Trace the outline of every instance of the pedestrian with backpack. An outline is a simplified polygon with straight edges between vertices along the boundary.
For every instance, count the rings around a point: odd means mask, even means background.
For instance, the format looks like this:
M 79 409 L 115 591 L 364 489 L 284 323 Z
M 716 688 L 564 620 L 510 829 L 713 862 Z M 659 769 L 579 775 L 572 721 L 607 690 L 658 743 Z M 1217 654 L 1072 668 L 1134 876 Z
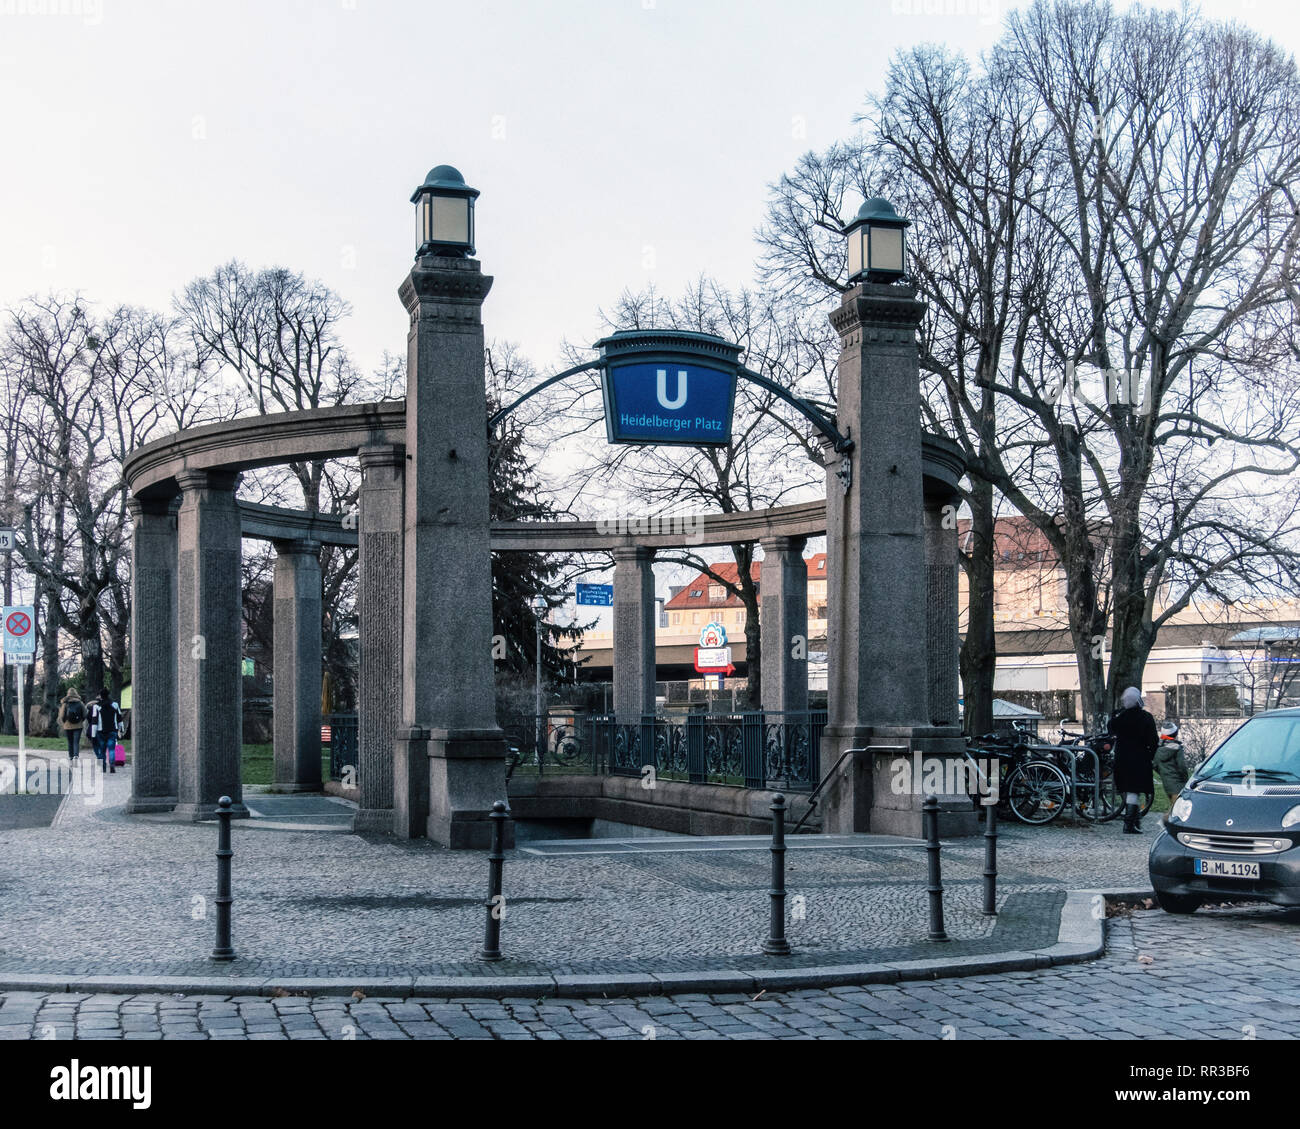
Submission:
M 81 738 L 86 719 L 85 705 L 75 687 L 70 687 L 61 702 L 57 717 L 57 722 L 63 730 L 68 744 L 69 758 L 74 761 L 78 759 Z
M 115 773 L 115 752 L 117 732 L 120 725 L 120 711 L 115 702 L 111 701 L 109 690 L 105 688 L 100 691 L 97 700 L 90 705 L 87 716 L 89 721 L 88 734 L 91 740 L 95 755 L 104 769 L 111 773 Z

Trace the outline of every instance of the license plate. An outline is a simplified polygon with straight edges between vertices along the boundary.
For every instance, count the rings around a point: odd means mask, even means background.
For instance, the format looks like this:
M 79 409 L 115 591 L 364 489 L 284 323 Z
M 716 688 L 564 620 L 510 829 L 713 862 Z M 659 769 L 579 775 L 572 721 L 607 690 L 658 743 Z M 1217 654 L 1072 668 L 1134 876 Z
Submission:
M 1196 858 L 1194 862 L 1195 874 L 1199 876 L 1233 878 L 1251 880 L 1260 879 L 1260 864 L 1256 862 L 1233 861 Z

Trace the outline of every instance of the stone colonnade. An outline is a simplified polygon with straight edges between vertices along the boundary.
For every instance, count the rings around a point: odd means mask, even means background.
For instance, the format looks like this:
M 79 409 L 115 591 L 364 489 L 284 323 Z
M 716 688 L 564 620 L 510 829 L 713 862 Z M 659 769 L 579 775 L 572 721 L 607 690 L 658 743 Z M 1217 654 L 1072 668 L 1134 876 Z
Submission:
M 207 818 L 223 793 L 241 802 L 238 762 L 240 735 L 240 547 L 235 475 L 179 475 L 180 497 L 132 500 L 134 629 L 132 638 L 134 763 L 133 812 L 175 811 L 190 818 Z M 428 818 L 427 776 L 413 786 L 393 752 L 401 748 L 404 555 L 405 446 L 388 442 L 359 449 L 362 477 L 357 528 L 359 581 L 358 808 L 354 830 L 402 833 L 394 818 L 405 819 L 408 834 L 421 834 L 418 820 Z M 306 791 L 320 788 L 320 540 L 287 536 L 275 538 L 274 619 L 276 663 L 274 785 L 282 791 Z M 766 712 L 800 713 L 808 709 L 806 535 L 762 537 L 762 699 Z M 926 695 L 932 726 L 950 727 L 957 722 L 957 557 L 954 490 L 939 479 L 926 478 L 924 508 Z M 656 609 L 652 547 L 628 546 L 614 550 L 614 713 L 623 721 L 655 713 Z
M 362 469 L 359 522 L 360 677 L 357 829 L 428 838 L 451 847 L 487 846 L 491 805 L 505 794 L 506 742 L 495 718 L 487 446 L 484 418 L 482 303 L 493 282 L 473 259 L 419 258 L 399 292 L 410 319 L 406 414 L 378 404 L 293 414 L 262 429 L 241 420 L 147 446 L 127 459 L 133 494 L 134 788 L 129 810 L 209 819 L 223 794 L 246 816 L 241 789 L 242 648 L 239 467 L 357 453 Z M 917 834 L 922 793 L 895 794 L 887 774 L 902 752 L 954 760 L 965 751 L 957 723 L 956 486 L 964 467 L 955 446 L 921 435 L 916 331 L 923 308 L 907 286 L 858 285 L 831 318 L 842 340 L 836 426 L 854 441 L 851 476 L 835 453 L 828 456 L 826 506 L 830 709 L 821 752 L 823 774 L 839 775 L 825 795 L 826 830 Z M 320 550 L 309 520 L 262 534 L 275 540 L 275 785 L 284 791 L 320 787 Z M 807 575 L 801 550 L 816 526 L 782 527 L 781 510 L 752 515 L 722 515 L 710 545 L 757 539 L 764 549 L 762 699 L 768 712 L 807 710 Z M 614 714 L 632 722 L 655 712 L 654 550 L 671 542 L 658 535 L 620 539 L 614 546 Z M 952 794 L 944 833 L 967 833 L 975 827 L 968 797 Z M 517 548 L 572 550 L 564 529 L 551 528 Z M 574 535 L 585 549 L 611 544 Z

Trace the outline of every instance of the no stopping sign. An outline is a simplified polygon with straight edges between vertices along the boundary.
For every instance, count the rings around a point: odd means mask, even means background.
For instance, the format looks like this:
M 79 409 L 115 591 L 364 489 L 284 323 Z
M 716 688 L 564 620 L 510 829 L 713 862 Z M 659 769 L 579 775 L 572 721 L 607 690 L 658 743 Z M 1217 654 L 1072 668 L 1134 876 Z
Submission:
M 21 653 L 35 653 L 35 634 L 34 629 L 35 609 L 31 606 L 16 606 L 3 608 L 4 634 L 3 646 L 6 653 L 16 654 Z

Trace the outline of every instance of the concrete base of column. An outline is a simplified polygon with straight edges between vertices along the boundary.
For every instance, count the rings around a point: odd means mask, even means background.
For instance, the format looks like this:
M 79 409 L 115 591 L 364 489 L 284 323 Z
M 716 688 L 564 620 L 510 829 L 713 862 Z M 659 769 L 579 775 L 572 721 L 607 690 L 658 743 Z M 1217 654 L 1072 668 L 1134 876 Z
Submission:
M 871 805 L 872 775 L 867 769 L 869 754 L 848 752 L 853 749 L 862 749 L 873 743 L 870 727 L 837 726 L 827 725 L 823 731 L 820 772 L 824 776 L 833 773 L 823 786 L 818 805 L 822 813 L 822 831 L 826 834 L 849 834 L 868 831 Z
M 939 835 L 952 838 L 979 835 L 979 815 L 963 785 L 968 779 L 964 740 L 955 728 L 887 727 L 826 727 L 823 743 L 823 774 L 849 749 L 869 748 L 873 751 L 847 756 L 823 791 L 823 832 L 830 834 L 870 833 L 916 837 L 923 836 L 922 807 L 929 783 L 937 783 L 936 794 L 940 802 Z
M 394 813 L 392 808 L 370 808 L 368 809 L 358 809 L 354 816 L 352 827 L 353 833 L 367 833 L 388 834 L 393 832 L 394 824 Z
M 407 839 L 425 836 L 429 812 L 429 749 L 428 730 L 416 726 L 399 729 L 394 742 L 393 776 L 394 788 L 394 805 L 390 813 L 390 831 L 397 837 Z
M 425 832 L 431 841 L 453 849 L 488 849 L 491 845 L 491 824 L 489 817 L 494 802 L 506 799 L 506 739 L 500 729 L 466 730 L 433 729 L 428 744 L 428 765 L 430 805 Z M 505 826 L 506 847 L 513 847 L 513 820 Z
M 944 730 L 916 731 L 909 742 L 910 747 L 906 756 L 896 753 L 873 753 L 873 801 L 870 813 L 870 827 L 874 833 L 922 837 L 924 832 L 922 805 L 932 787 L 940 805 L 938 827 L 940 837 L 962 837 L 980 834 L 979 816 L 966 789 L 968 777 L 964 740 L 959 736 L 942 735 Z
M 125 809 L 128 814 L 160 813 L 158 812 L 168 813 L 173 811 L 177 804 L 177 796 L 152 796 L 136 797 L 132 796 L 127 802 Z
M 189 803 L 185 804 L 177 804 L 172 811 L 172 815 L 176 820 L 184 822 L 193 822 L 215 820 L 218 808 L 216 803 Z M 231 806 L 232 818 L 250 818 L 250 814 L 246 805 L 242 802 L 235 802 Z

